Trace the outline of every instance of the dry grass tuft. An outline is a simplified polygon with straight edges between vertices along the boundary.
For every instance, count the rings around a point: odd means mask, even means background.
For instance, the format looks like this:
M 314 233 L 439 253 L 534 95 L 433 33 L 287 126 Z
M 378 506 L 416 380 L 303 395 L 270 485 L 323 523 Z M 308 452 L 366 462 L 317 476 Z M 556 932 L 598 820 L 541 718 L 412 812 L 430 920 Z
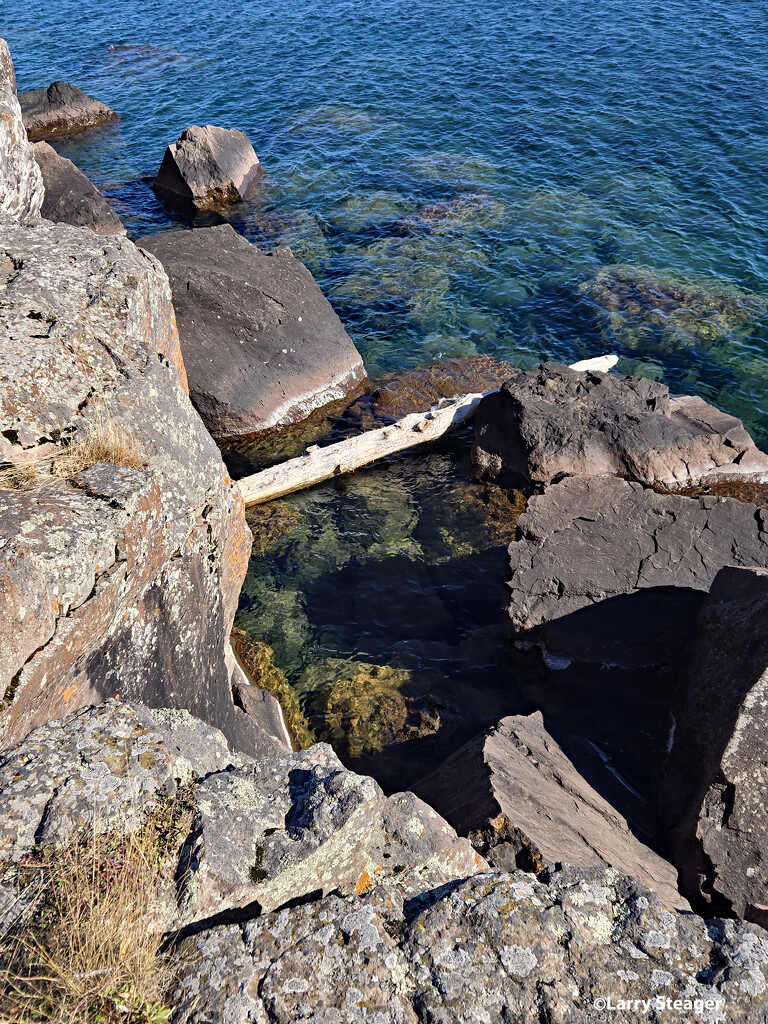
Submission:
M 40 887 L 34 904 L 5 936 L 0 933 L 0 1022 L 17 1024 L 168 1024 L 172 1011 L 165 1000 L 173 982 L 173 963 L 161 946 L 172 917 L 174 851 L 191 826 L 191 811 L 182 803 L 175 801 L 162 804 L 137 833 L 101 833 L 95 828 L 85 838 L 47 856 L 40 854 L 20 867 L 18 883 Z
M 147 461 L 135 435 L 129 428 L 106 415 L 100 415 L 88 425 L 82 437 L 54 453 L 48 451 L 43 456 L 0 470 L 0 487 L 7 489 L 25 489 L 53 475 L 60 478 L 69 479 L 98 462 L 106 462 L 118 466 L 135 469 L 145 468 Z

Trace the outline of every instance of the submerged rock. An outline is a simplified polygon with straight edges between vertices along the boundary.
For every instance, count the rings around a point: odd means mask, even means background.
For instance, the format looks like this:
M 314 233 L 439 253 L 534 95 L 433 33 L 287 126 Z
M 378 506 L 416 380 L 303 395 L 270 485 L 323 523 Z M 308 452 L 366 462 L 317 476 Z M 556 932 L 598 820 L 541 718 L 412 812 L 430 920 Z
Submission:
M 434 233 L 463 232 L 484 228 L 494 225 L 505 215 L 505 204 L 484 191 L 462 193 L 455 197 L 423 206 L 402 218 L 398 223 L 399 229 L 406 233 L 422 230 L 427 230 Z
M 238 201 L 244 197 L 250 184 L 261 171 L 261 165 L 251 143 L 242 131 L 208 125 L 187 127 L 174 144 L 168 145 L 153 186 L 158 197 L 169 206 L 186 210 L 192 209 L 205 210 L 217 205 Z
M 768 570 L 725 567 L 718 573 L 699 613 L 696 631 L 681 663 L 680 680 L 672 701 L 672 728 L 661 790 L 660 813 L 672 858 L 679 869 L 681 888 L 696 907 L 720 914 L 744 916 L 765 926 L 768 922 L 768 876 L 764 857 L 768 833 L 766 802 L 768 791 L 768 738 L 765 725 L 766 689 L 768 682 L 768 642 L 763 625 L 768 614 Z
M 29 138 L 33 140 L 80 130 L 117 120 L 120 116 L 106 105 L 90 96 L 78 88 L 63 81 L 56 81 L 48 87 L 20 93 L 19 97 L 23 119 Z
M 625 820 L 581 775 L 546 730 L 540 712 L 527 716 L 509 716 L 453 754 L 432 774 L 415 786 L 415 791 L 449 821 L 461 835 L 466 835 L 495 868 L 539 871 L 555 862 L 586 867 L 612 867 L 649 885 L 669 908 L 690 909 L 677 890 L 675 868 L 632 835 Z
M 40 214 L 49 221 L 87 227 L 101 235 L 126 234 L 126 230 L 117 215 L 86 175 L 71 161 L 61 156 L 47 142 L 39 142 L 34 145 L 34 155 L 43 177 L 45 195 Z
M 749 1024 L 766 1022 L 765 996 L 768 973 L 768 939 L 759 927 L 741 922 L 704 922 L 700 917 L 670 913 L 651 891 L 609 869 L 566 868 L 544 874 L 489 872 L 443 887 L 425 898 L 404 903 L 400 894 L 385 885 L 362 897 L 331 897 L 231 925 L 219 926 L 184 941 L 180 949 L 181 966 L 175 1000 L 178 1024 L 273 1022 L 400 1024 L 460 1024 L 547 1021 L 551 1024 L 601 1024 L 618 1016 L 634 1024 L 649 1020 L 716 1021 L 727 1017 Z M 625 1000 L 619 1009 L 606 1008 L 609 996 L 614 1005 Z
M 219 440 L 261 433 L 306 419 L 317 408 L 348 398 L 366 378 L 362 360 L 339 319 L 307 269 L 286 250 L 263 254 L 227 225 L 217 227 L 165 233 L 140 239 L 138 243 L 160 259 L 170 278 L 192 400 L 213 436 Z
M 613 476 L 664 486 L 697 484 L 721 475 L 768 477 L 768 457 L 759 451 L 739 420 L 691 396 L 672 397 L 665 386 L 650 380 L 596 372 L 581 373 L 550 362 L 536 370 L 517 373 L 497 392 L 484 398 L 476 414 L 473 462 L 477 474 L 507 487 L 549 483 L 565 475 L 588 476 Z
M 747 326 L 768 310 L 768 299 L 715 281 L 686 281 L 647 268 L 624 265 L 611 265 L 601 268 L 593 278 L 580 286 L 581 293 L 596 312 L 609 331 L 628 347 L 646 349 L 661 345 L 679 347 L 699 346 L 706 348 L 734 331 Z
M 32 147 L 27 140 L 16 90 L 15 74 L 8 46 L 5 40 L 0 39 L 0 214 L 22 222 L 33 220 L 39 216 L 44 194 L 42 176 L 35 160 Z

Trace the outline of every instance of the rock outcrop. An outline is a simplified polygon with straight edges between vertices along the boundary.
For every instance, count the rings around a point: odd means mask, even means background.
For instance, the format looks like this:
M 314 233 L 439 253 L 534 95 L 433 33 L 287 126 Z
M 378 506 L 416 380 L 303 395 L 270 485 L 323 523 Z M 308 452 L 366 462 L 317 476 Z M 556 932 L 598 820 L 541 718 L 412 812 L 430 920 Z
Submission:
M 17 221 L 26 222 L 39 218 L 44 193 L 42 177 L 35 161 L 32 147 L 27 139 L 17 95 L 15 74 L 8 46 L 5 40 L 0 39 L 0 216 L 8 216 Z
M 665 386 L 647 379 L 592 372 L 584 373 L 546 362 L 539 369 L 515 374 L 499 391 L 485 398 L 476 413 L 473 462 L 478 475 L 507 487 L 550 483 L 565 475 L 590 476 L 617 476 L 643 483 L 668 486 L 696 484 L 719 476 L 759 475 L 768 479 L 768 457 L 759 451 L 739 420 L 692 396 L 673 397 Z
M 202 210 L 243 199 L 251 183 L 261 171 L 261 166 L 251 143 L 242 131 L 208 125 L 189 127 L 167 148 L 153 186 L 158 197 L 169 206 L 187 211 L 195 209 Z
M 104 124 L 118 119 L 119 115 L 106 105 L 90 96 L 77 87 L 63 81 L 56 81 L 48 87 L 20 93 L 19 97 L 24 125 L 30 139 L 35 140 L 61 134 L 66 134 Z
M 660 813 L 671 855 L 679 869 L 681 887 L 696 907 L 720 914 L 735 914 L 768 925 L 768 875 L 765 858 L 768 830 L 766 799 L 768 792 L 768 741 L 765 718 L 768 684 L 768 639 L 764 627 L 768 610 L 768 571 L 727 567 L 719 572 L 699 613 L 696 632 L 682 660 L 680 681 L 672 702 L 672 729 L 662 785 Z
M 362 360 L 342 324 L 307 269 L 286 250 L 266 255 L 237 234 L 230 225 L 165 233 L 140 239 L 138 243 L 162 261 L 170 279 L 192 400 L 213 436 L 220 441 L 261 433 L 304 420 L 315 410 L 352 395 L 366 377 Z
M 217 449 L 189 402 L 167 277 L 157 261 L 125 239 L 101 237 L 86 229 L 44 222 L 28 227 L 5 221 L 0 246 L 0 331 L 6 340 L 0 376 L 0 464 L 14 468 L 16 485 L 0 488 L 0 608 L 4 627 L 0 647 L 0 688 L 5 705 L 0 716 L 0 743 L 14 743 L 37 725 L 62 716 L 66 711 L 117 694 L 155 706 L 185 708 L 223 730 L 232 744 L 257 753 L 259 735 L 246 715 L 232 704 L 227 641 L 248 559 L 250 540 L 239 495 L 229 479 Z
M 34 143 L 34 156 L 42 174 L 45 194 L 41 210 L 41 216 L 49 221 L 87 227 L 101 235 L 126 234 L 126 230 L 115 212 L 85 174 L 71 161 L 61 156 L 46 142 Z
M 649 889 L 608 869 L 565 868 L 539 876 L 523 873 L 486 872 L 404 903 L 401 894 L 383 884 L 364 897 L 330 897 L 235 924 L 219 926 L 185 940 L 180 949 L 182 964 L 174 1000 L 179 1024 L 274 1022 L 278 1024 L 352 1024 L 461 1024 L 546 1021 L 550 1024 L 605 1024 L 618 1018 L 637 1024 L 648 1020 L 765 1023 L 768 974 L 768 938 L 760 927 L 742 922 L 704 921 L 700 917 L 670 913 Z
M 626 822 L 582 777 L 546 729 L 540 712 L 527 716 L 512 716 L 502 719 L 493 729 L 471 740 L 447 759 L 435 772 L 416 785 L 415 791 L 454 826 L 459 834 L 466 835 L 495 868 L 541 871 L 548 864 L 561 863 L 586 867 L 612 867 L 652 888 L 669 908 L 690 909 L 677 890 L 677 870 L 631 834 Z

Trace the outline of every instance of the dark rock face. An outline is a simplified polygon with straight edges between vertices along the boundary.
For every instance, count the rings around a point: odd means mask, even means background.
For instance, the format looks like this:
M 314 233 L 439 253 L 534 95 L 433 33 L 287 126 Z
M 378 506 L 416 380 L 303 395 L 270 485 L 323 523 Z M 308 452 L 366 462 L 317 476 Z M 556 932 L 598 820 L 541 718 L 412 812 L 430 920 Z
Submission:
M 6 703 L 0 714 L 0 743 L 15 743 L 35 726 L 116 694 L 155 706 L 185 708 L 224 731 L 233 745 L 256 752 L 256 727 L 232 701 L 227 641 L 251 547 L 241 498 L 229 479 L 217 449 L 188 400 L 168 281 L 158 262 L 125 239 L 100 237 L 87 229 L 43 222 L 29 227 L 3 223 L 1 250 L 10 266 L 0 296 L 0 329 L 6 340 L 0 376 L 0 464 L 32 467 L 32 479 L 21 488 L 0 488 L 0 613 L 5 624 L 0 641 L 0 688 Z M 66 479 L 51 474 L 50 456 L 63 453 L 62 440 L 78 442 L 100 427 L 111 423 L 113 434 L 131 439 L 137 455 L 135 469 L 121 465 L 110 444 L 98 463 Z
M 203 127 L 191 126 L 182 133 L 174 144 L 168 146 L 153 186 L 158 197 L 169 206 L 184 210 L 195 209 L 201 210 L 242 199 L 251 183 L 261 170 L 259 160 L 248 138 L 242 131 L 208 125 Z
M 415 787 L 417 793 L 449 821 L 461 835 L 467 835 L 495 868 L 541 870 L 547 865 L 559 862 L 586 867 L 612 867 L 649 885 L 669 908 L 690 909 L 677 890 L 677 873 L 673 867 L 632 835 L 625 820 L 587 783 L 546 730 L 540 712 L 527 716 L 510 716 L 500 721 L 491 731 L 473 739 Z
M 15 74 L 8 46 L 5 40 L 0 39 L 0 216 L 6 216 L 17 221 L 26 222 L 38 218 L 43 198 L 43 185 L 40 171 L 35 161 L 32 147 L 27 140 L 16 90 Z
M 718 475 L 768 474 L 768 457 L 759 451 L 740 421 L 692 397 L 673 398 L 665 386 L 646 379 L 592 372 L 582 373 L 549 362 L 536 370 L 517 374 L 495 394 L 485 397 L 476 415 L 473 461 L 477 474 L 507 487 L 549 483 L 564 475 L 593 476 L 617 476 L 649 484 L 668 486 L 694 484 Z
M 92 127 L 118 119 L 119 115 L 109 107 L 74 86 L 62 81 L 56 81 L 48 87 L 21 93 L 19 97 L 24 125 L 30 139 L 34 140 L 57 134 L 63 134 Z
M 524 873 L 485 872 L 404 904 L 400 895 L 383 884 L 362 898 L 331 896 L 303 906 L 281 910 L 239 924 L 215 927 L 182 943 L 184 959 L 175 1000 L 179 1024 L 271 1022 L 275 1024 L 348 1024 L 462 1024 L 546 1021 L 550 1024 L 604 1024 L 617 1018 L 638 1024 L 647 1020 L 715 1021 L 727 1018 L 748 1024 L 768 1021 L 765 992 L 768 975 L 768 937 L 756 925 L 730 921 L 705 923 L 700 917 L 670 913 L 650 890 L 609 870 L 565 868 L 541 877 Z M 630 1007 L 606 1008 L 608 998 L 631 1001 Z M 675 1011 L 665 1001 L 682 1000 Z
M 47 142 L 39 142 L 34 145 L 35 159 L 43 177 L 45 195 L 40 214 L 49 221 L 87 227 L 101 235 L 125 234 L 126 230 L 116 214 L 98 190 L 87 177 L 75 164 L 60 155 Z
M 286 250 L 268 255 L 259 251 L 227 225 L 218 227 L 166 233 L 140 239 L 138 244 L 152 253 L 163 263 L 170 279 L 192 399 L 212 435 L 220 441 L 256 434 L 306 419 L 315 409 L 350 396 L 366 377 L 360 355 L 308 270 Z
M 661 790 L 660 813 L 671 855 L 680 870 L 681 888 L 696 906 L 764 922 L 768 896 L 768 874 L 765 856 L 768 834 L 766 803 L 768 784 L 768 740 L 765 718 L 768 659 L 768 641 L 764 627 L 768 610 L 768 571 L 730 567 L 720 570 L 700 611 L 696 632 L 682 662 L 680 682 L 672 702 L 673 733 Z

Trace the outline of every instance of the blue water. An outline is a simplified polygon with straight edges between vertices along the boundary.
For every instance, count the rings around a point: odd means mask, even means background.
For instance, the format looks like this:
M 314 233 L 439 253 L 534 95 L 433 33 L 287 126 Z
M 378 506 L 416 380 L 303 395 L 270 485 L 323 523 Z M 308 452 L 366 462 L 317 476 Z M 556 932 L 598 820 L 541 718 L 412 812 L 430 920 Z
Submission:
M 259 245 L 289 244 L 306 261 L 338 309 L 373 374 L 449 355 L 489 352 L 526 363 L 545 356 L 568 360 L 613 349 L 626 357 L 621 365 L 702 395 L 741 415 L 763 443 L 768 441 L 768 316 L 730 326 L 707 345 L 676 331 L 637 331 L 602 317 L 579 290 L 602 266 L 620 263 L 768 294 L 768 3 L 547 0 L 432 3 L 428 0 L 244 2 L 229 10 L 213 4 L 99 3 L 89 0 L 2 0 L 0 29 L 10 41 L 22 90 L 62 77 L 84 87 L 122 113 L 121 124 L 59 144 L 105 190 L 135 236 L 173 223 L 140 177 L 156 172 L 166 144 L 191 122 L 241 127 L 249 134 L 268 173 L 253 202 L 229 214 L 237 227 Z M 404 231 L 402 219 L 423 205 L 469 193 L 479 197 L 477 216 L 430 230 Z

